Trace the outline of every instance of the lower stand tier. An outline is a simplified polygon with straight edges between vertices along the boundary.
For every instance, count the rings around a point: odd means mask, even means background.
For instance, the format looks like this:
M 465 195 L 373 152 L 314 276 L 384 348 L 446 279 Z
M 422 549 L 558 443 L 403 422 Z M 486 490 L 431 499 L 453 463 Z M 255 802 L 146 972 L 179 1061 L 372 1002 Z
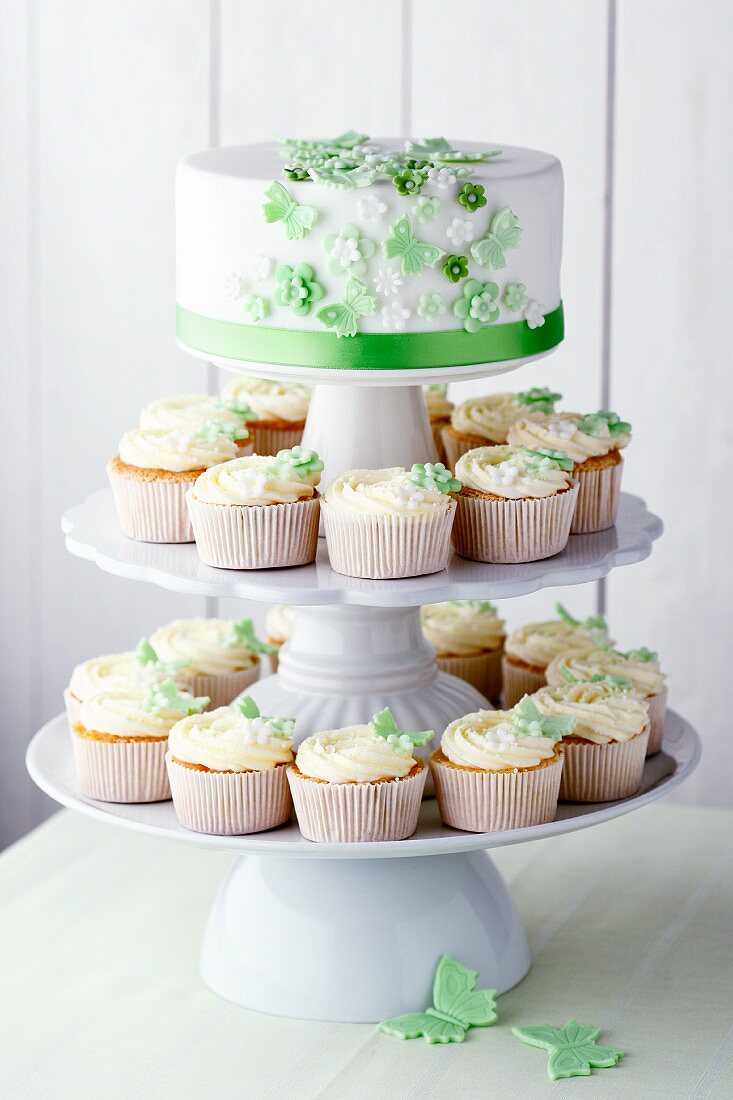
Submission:
M 481 984 L 506 992 L 526 975 L 530 964 L 529 946 L 514 903 L 488 853 L 473 853 L 380 860 L 308 861 L 290 858 L 239 857 L 219 891 L 205 932 L 201 965 L 202 979 L 215 993 L 242 1006 L 272 1015 L 343 1022 L 376 1022 L 400 1014 L 422 1010 L 431 1003 L 431 985 L 435 967 L 442 954 L 451 954 L 480 972 Z

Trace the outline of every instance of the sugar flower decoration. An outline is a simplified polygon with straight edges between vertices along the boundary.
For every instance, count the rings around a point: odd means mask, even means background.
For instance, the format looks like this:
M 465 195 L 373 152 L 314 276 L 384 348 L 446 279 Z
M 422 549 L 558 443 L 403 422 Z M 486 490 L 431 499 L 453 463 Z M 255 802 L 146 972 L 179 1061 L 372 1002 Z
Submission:
M 278 451 L 273 466 L 274 471 L 277 476 L 286 478 L 296 476 L 302 480 L 312 473 L 317 473 L 323 470 L 324 464 L 315 450 L 297 445 L 291 448 Z
M 495 484 L 505 486 L 513 484 L 516 479 L 519 475 L 519 467 L 514 463 L 508 460 L 504 460 L 500 464 L 487 466 L 486 472 L 489 477 Z
M 577 724 L 577 717 L 549 717 L 542 715 L 530 695 L 525 695 L 513 709 L 513 726 L 518 737 L 546 737 L 555 741 L 571 733 Z
M 440 199 L 436 196 L 428 196 L 420 195 L 410 211 L 417 221 L 424 224 L 433 221 L 438 215 L 440 208 Z
M 405 168 L 404 170 L 396 174 L 392 180 L 394 187 L 399 195 L 418 195 L 425 181 L 425 177 L 424 172 L 410 168 Z
M 474 279 L 469 279 L 464 283 L 462 296 L 453 303 L 452 311 L 456 317 L 463 320 L 465 332 L 475 333 L 483 327 L 496 321 L 499 316 L 499 308 L 496 301 L 499 293 L 498 285 L 492 281 L 482 283 Z
M 472 241 L 474 236 L 474 227 L 472 222 L 467 219 L 455 217 L 448 226 L 446 230 L 446 234 L 454 247 L 459 247 L 464 243 Z
M 276 652 L 278 647 L 261 642 L 256 636 L 252 619 L 249 618 L 230 622 L 228 645 L 232 647 L 242 647 L 253 653 L 270 655 Z
M 525 285 L 520 283 L 510 283 L 505 286 L 502 298 L 503 302 L 507 309 L 513 312 L 520 312 L 527 305 L 528 299 Z
M 328 271 L 334 275 L 345 275 L 358 278 L 362 277 L 366 272 L 366 261 L 374 254 L 375 248 L 374 242 L 361 236 L 359 228 L 351 223 L 342 228 L 338 234 L 328 234 L 324 240 L 324 247 L 329 256 Z
M 262 715 L 256 702 L 251 696 L 247 695 L 236 700 L 233 705 L 242 716 L 250 720 L 250 730 L 245 736 L 245 742 L 266 745 L 272 737 L 289 740 L 293 737 L 295 725 L 295 718 L 280 718 Z
M 524 311 L 524 317 L 529 328 L 534 329 L 541 327 L 545 324 L 544 305 L 533 299 L 527 302 Z
M 398 502 L 401 506 L 406 507 L 411 510 L 418 508 L 425 500 L 425 494 L 419 486 L 412 480 L 407 480 L 395 486 L 395 494 Z
M 436 463 L 414 464 L 411 468 L 411 480 L 421 488 L 435 490 L 445 494 L 458 492 L 461 488 L 461 483 L 443 463 Z
M 247 281 L 244 276 L 234 271 L 230 271 L 224 277 L 224 286 L 227 297 L 234 301 L 237 301 L 244 297 L 247 291 Z
M 449 254 L 445 259 L 442 268 L 442 273 L 450 282 L 455 283 L 468 276 L 468 262 L 466 257 L 461 255 Z
M 231 476 L 233 481 L 237 484 L 243 495 L 249 498 L 258 498 L 264 493 L 267 481 L 267 477 L 264 471 L 255 467 L 247 467 L 233 472 Z
M 427 182 L 442 190 L 452 187 L 456 182 L 456 173 L 451 169 L 447 167 L 440 168 L 434 167 L 428 170 L 427 177 Z
M 249 292 L 242 300 L 242 308 L 250 323 L 257 323 L 262 320 L 268 315 L 269 309 L 269 305 L 265 298 L 254 292 Z
M 467 211 L 472 213 L 486 205 L 485 189 L 482 185 L 478 184 L 465 183 L 458 194 L 457 199 L 458 203 L 464 207 Z
M 445 307 L 441 295 L 437 293 L 426 293 L 420 294 L 417 309 L 417 314 L 430 322 L 434 321 L 445 313 Z
M 377 273 L 373 280 L 376 291 L 381 294 L 387 296 L 397 294 L 404 281 L 400 272 L 390 267 L 382 267 L 377 270 Z
M 385 328 L 399 330 L 403 329 L 407 320 L 411 315 L 411 311 L 398 300 L 393 300 L 381 309 L 381 317 Z
M 428 743 L 435 735 L 434 731 L 409 732 L 399 728 L 390 709 L 386 708 L 373 717 L 370 723 L 371 730 L 378 736 L 383 738 L 400 754 L 411 752 L 415 746 L 422 746 Z
M 372 194 L 361 196 L 357 201 L 357 215 L 361 221 L 367 222 L 371 224 L 376 224 L 380 222 L 387 211 L 387 204 L 376 194 Z
M 273 272 L 274 266 L 274 262 L 272 258 L 258 251 L 253 257 L 250 270 L 251 272 L 251 277 L 254 282 L 263 282 L 270 278 Z
M 186 715 L 201 712 L 211 702 L 208 696 L 194 697 L 187 693 L 181 693 L 173 678 L 169 678 L 161 683 L 155 684 L 148 693 L 142 703 L 142 708 L 156 716 L 166 711 L 171 711 Z
M 299 264 L 294 267 L 287 265 L 280 265 L 274 274 L 279 285 L 275 293 L 275 299 L 279 305 L 290 308 L 297 316 L 305 316 L 310 310 L 312 303 L 319 301 L 323 296 L 323 288 L 315 279 L 313 269 L 309 264 Z

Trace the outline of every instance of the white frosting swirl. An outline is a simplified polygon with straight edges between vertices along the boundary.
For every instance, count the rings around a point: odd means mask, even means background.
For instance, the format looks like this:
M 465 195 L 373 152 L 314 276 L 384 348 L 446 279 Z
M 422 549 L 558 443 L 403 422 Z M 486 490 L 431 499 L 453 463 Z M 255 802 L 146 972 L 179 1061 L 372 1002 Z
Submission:
M 551 718 L 572 717 L 578 719 L 571 735 L 598 744 L 627 741 L 643 732 L 648 724 L 649 707 L 647 703 L 627 693 L 623 693 L 604 683 L 578 683 L 541 689 L 531 697 L 541 714 Z
M 133 429 L 125 434 L 119 444 L 119 458 L 128 465 L 148 469 L 157 469 L 173 472 L 184 472 L 204 469 L 235 458 L 239 449 L 237 444 L 224 435 L 219 435 L 213 440 L 196 440 L 192 431 L 180 429 Z
M 445 757 L 456 766 L 492 771 L 511 769 L 533 768 L 556 755 L 556 742 L 548 737 L 525 737 L 516 735 L 513 725 L 513 711 L 481 710 L 458 719 L 448 726 L 441 739 L 441 749 Z
M 227 408 L 217 397 L 206 395 L 184 395 L 160 399 L 149 403 L 140 414 L 139 427 L 145 429 L 191 429 L 210 421 L 217 421 L 239 428 L 247 428 L 243 417 Z
M 466 600 L 424 605 L 421 609 L 421 622 L 424 636 L 435 648 L 438 656 L 451 655 L 470 656 L 486 651 L 494 651 L 501 648 L 504 638 L 504 624 L 493 609 L 482 605 L 482 601 Z
M 386 514 L 403 517 L 420 517 L 446 510 L 454 504 L 452 496 L 435 489 L 423 489 L 412 482 L 408 471 L 401 467 L 376 470 L 354 470 L 344 473 L 329 484 L 325 496 L 326 502 L 333 508 L 352 512 Z
M 456 465 L 456 475 L 465 487 L 507 499 L 517 499 L 549 497 L 569 488 L 574 484 L 572 473 L 561 469 L 557 466 L 545 468 L 532 464 L 523 448 L 503 445 L 475 448 L 460 457 Z
M 661 672 L 657 661 L 640 662 L 615 651 L 594 647 L 587 647 L 582 650 L 557 656 L 547 667 L 546 676 L 548 684 L 555 686 L 564 685 L 568 683 L 562 672 L 563 667 L 578 680 L 588 680 L 595 675 L 605 675 L 624 677 L 632 683 L 634 691 L 643 697 L 647 697 L 659 694 L 664 689 L 665 677 Z
M 268 639 L 277 644 L 281 644 L 288 640 L 292 633 L 294 617 L 293 605 L 281 604 L 271 607 L 266 616 L 265 622 Z
M 462 434 L 482 437 L 494 443 L 506 443 L 508 430 L 514 422 L 526 414 L 527 406 L 522 404 L 515 393 L 500 393 L 470 399 L 457 406 L 451 416 L 451 425 L 455 431 Z
M 245 401 L 260 420 L 267 421 L 277 420 L 294 423 L 305 421 L 308 411 L 311 393 L 310 387 L 300 383 L 292 383 L 260 379 L 248 376 L 239 376 L 229 381 L 224 390 L 224 398 Z
M 155 631 L 149 640 L 162 661 L 189 661 L 184 672 L 205 675 L 224 675 L 250 668 L 258 663 L 260 657 L 249 650 L 233 636 L 231 625 L 227 620 L 196 618 L 188 620 L 175 620 Z
M 180 761 L 201 766 L 213 771 L 239 772 L 248 771 L 264 771 L 292 761 L 292 739 L 275 736 L 272 729 L 263 718 L 246 718 L 233 707 L 222 707 L 205 713 L 187 716 L 174 725 L 169 734 L 169 754 Z
M 205 471 L 197 479 L 193 488 L 193 495 L 198 500 L 210 504 L 244 506 L 252 506 L 294 502 L 312 498 L 321 473 L 309 473 L 302 479 L 296 474 L 284 475 L 272 456 L 252 455 L 226 462 Z
M 435 389 L 429 386 L 424 386 L 423 391 L 430 421 L 444 420 L 449 419 L 454 408 L 454 404 L 447 397 L 446 393 L 441 390 Z
M 559 412 L 554 414 L 539 414 L 519 419 L 509 430 L 508 439 L 511 444 L 535 449 L 543 447 L 565 451 L 574 462 L 580 464 L 590 458 L 605 456 L 613 450 L 625 447 L 630 443 L 630 435 L 620 435 L 613 439 L 605 424 L 598 435 L 594 436 L 578 430 L 577 424 L 583 415 L 578 413 Z
M 544 668 L 559 655 L 588 649 L 595 644 L 595 640 L 589 631 L 580 626 L 575 626 L 560 620 L 551 620 L 526 625 L 518 628 L 510 633 L 505 642 L 505 654 L 535 667 Z
M 415 757 L 409 752 L 398 752 L 382 737 L 374 733 L 370 725 L 356 725 L 340 729 L 319 733 L 304 740 L 298 749 L 295 762 L 298 769 L 304 776 L 332 783 L 371 782 L 386 779 L 404 778 L 416 764 Z
M 139 677 L 141 667 L 134 651 L 102 655 L 77 664 L 73 669 L 69 685 L 69 691 L 78 701 L 83 702 L 92 696 L 104 691 L 116 692 L 139 689 L 143 686 Z
M 172 726 L 184 716 L 184 711 L 168 708 L 153 713 L 144 708 L 143 704 L 148 692 L 129 690 L 117 692 L 105 691 L 93 696 L 81 704 L 79 722 L 86 730 L 122 738 L 153 738 L 166 739 Z

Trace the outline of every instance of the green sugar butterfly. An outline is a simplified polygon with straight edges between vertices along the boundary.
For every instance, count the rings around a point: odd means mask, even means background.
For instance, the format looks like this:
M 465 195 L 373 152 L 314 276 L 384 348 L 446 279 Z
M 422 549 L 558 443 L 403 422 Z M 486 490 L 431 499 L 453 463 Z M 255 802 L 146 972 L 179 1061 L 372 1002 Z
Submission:
M 382 250 L 386 259 L 396 258 L 400 259 L 402 274 L 418 275 L 425 267 L 434 267 L 438 260 L 447 254 L 437 246 L 416 240 L 413 236 L 408 215 L 405 215 L 391 226 L 391 236 L 382 242 Z
M 374 315 L 376 306 L 376 299 L 367 293 L 367 287 L 357 279 L 352 278 L 347 282 L 344 300 L 341 304 L 326 306 L 319 310 L 316 316 L 327 328 L 335 329 L 337 338 L 356 335 L 359 318 Z
M 517 218 L 507 205 L 496 213 L 491 220 L 488 235 L 471 246 L 471 252 L 476 262 L 483 266 L 487 265 L 491 270 L 506 267 L 505 249 L 518 248 L 523 230 L 517 225 Z
M 467 1031 L 473 1027 L 484 1027 L 493 1024 L 497 1018 L 495 1007 L 496 990 L 474 990 L 479 972 L 467 968 L 448 955 L 444 955 L 438 964 L 433 985 L 433 1005 L 423 1013 L 410 1013 L 379 1023 L 379 1030 L 393 1038 L 408 1039 L 422 1037 L 430 1044 L 440 1043 L 463 1042 Z
M 303 239 L 313 227 L 318 217 L 317 212 L 313 207 L 299 205 L 285 187 L 279 181 L 273 181 L 267 189 L 265 193 L 269 200 L 264 204 L 263 209 L 266 222 L 270 223 L 280 221 L 284 223 L 288 240 L 298 240 Z
M 623 1056 L 623 1051 L 618 1048 L 597 1045 L 600 1029 L 587 1026 L 572 1020 L 560 1028 L 545 1025 L 534 1027 L 513 1027 L 512 1032 L 515 1037 L 528 1045 L 546 1050 L 550 1055 L 547 1068 L 550 1079 L 555 1080 L 579 1076 L 590 1076 L 592 1068 L 613 1068 Z

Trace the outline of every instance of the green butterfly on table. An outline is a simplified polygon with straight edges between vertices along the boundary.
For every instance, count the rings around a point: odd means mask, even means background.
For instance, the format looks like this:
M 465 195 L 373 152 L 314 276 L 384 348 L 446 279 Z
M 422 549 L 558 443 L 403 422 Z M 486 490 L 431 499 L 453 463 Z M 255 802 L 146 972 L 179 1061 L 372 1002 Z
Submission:
M 513 1027 L 512 1034 L 526 1044 L 546 1050 L 550 1055 L 547 1068 L 549 1077 L 554 1080 L 580 1076 L 590 1076 L 592 1068 L 613 1068 L 623 1056 L 624 1052 L 617 1048 L 596 1045 L 601 1029 L 587 1026 L 571 1020 L 561 1028 L 545 1025 L 534 1027 Z
M 469 1028 L 490 1026 L 498 1019 L 495 1007 L 496 990 L 474 990 L 479 972 L 467 968 L 450 956 L 444 955 L 438 964 L 433 985 L 433 1005 L 424 1012 L 408 1013 L 380 1023 L 379 1030 L 392 1037 L 404 1040 L 423 1037 L 428 1044 L 463 1042 Z
M 435 245 L 419 241 L 413 235 L 408 215 L 404 215 L 391 226 L 391 236 L 382 242 L 382 250 L 385 258 L 390 259 L 396 258 L 400 260 L 402 274 L 418 275 L 426 267 L 434 267 L 438 260 L 446 255 L 445 251 Z
M 288 239 L 293 240 L 299 240 L 305 237 L 315 224 L 318 216 L 317 211 L 312 207 L 298 204 L 282 183 L 274 180 L 267 189 L 265 193 L 269 200 L 263 207 L 265 221 L 269 223 L 281 221 L 284 225 Z
M 508 206 L 504 206 L 491 219 L 488 235 L 471 245 L 471 254 L 478 264 L 494 269 L 504 268 L 506 264 L 505 250 L 519 247 L 522 231 L 518 224 L 517 217 Z
M 335 330 L 337 338 L 354 336 L 357 332 L 359 318 L 374 315 L 376 307 L 376 299 L 367 293 L 367 287 L 354 277 L 347 282 L 344 300 L 339 304 L 325 306 L 318 311 L 316 316 L 327 328 Z

